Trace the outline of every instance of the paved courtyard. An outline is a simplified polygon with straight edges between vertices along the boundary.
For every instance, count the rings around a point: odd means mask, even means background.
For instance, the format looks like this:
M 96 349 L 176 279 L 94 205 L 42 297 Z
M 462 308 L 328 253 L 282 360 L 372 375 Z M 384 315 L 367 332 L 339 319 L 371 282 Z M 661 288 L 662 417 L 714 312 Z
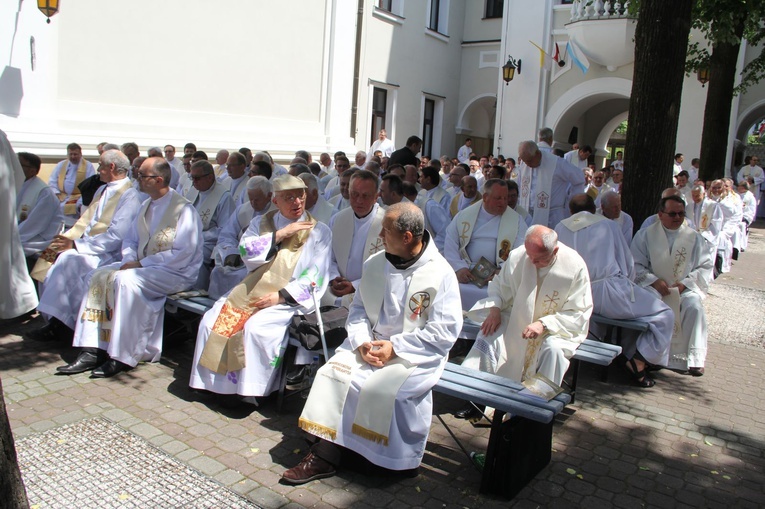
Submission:
M 552 462 L 511 502 L 477 493 L 480 477 L 436 418 L 419 477 L 409 479 L 378 478 L 347 470 L 332 478 L 293 488 L 279 483 L 280 472 L 300 461 L 308 446 L 296 425 L 303 400 L 298 397 L 288 399 L 279 415 L 274 400 L 257 409 L 225 410 L 214 398 L 190 392 L 188 383 L 193 341 L 167 346 L 161 363 L 144 365 L 111 379 L 90 379 L 87 374 L 64 377 L 54 375 L 56 366 L 73 359 L 67 345 L 23 341 L 21 334 L 42 324 L 40 316 L 23 323 L 0 324 L 0 376 L 31 505 L 40 509 L 52 507 L 428 507 L 626 507 L 765 507 L 765 321 L 765 229 L 752 229 L 750 248 L 729 273 L 714 283 L 706 303 L 710 326 L 706 375 L 699 379 L 665 370 L 655 373 L 656 387 L 646 390 L 634 389 L 623 371 L 612 366 L 608 383 L 600 382 L 599 370 L 583 368 L 576 404 L 570 405 L 554 426 Z M 450 416 L 462 402 L 436 394 L 435 409 L 471 449 L 484 450 L 489 429 L 475 428 Z

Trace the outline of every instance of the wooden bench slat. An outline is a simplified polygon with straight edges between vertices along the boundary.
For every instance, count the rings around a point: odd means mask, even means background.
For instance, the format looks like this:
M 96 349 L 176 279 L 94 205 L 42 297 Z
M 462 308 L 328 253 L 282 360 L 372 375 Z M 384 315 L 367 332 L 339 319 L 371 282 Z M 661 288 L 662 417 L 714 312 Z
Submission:
M 606 325 L 610 325 L 627 329 L 642 331 L 647 331 L 649 328 L 649 323 L 636 319 L 618 319 L 610 318 L 600 315 L 592 314 L 590 320 L 592 322 Z
M 433 389 L 434 391 L 442 393 L 464 400 L 468 400 L 480 404 L 486 405 L 513 415 L 533 420 L 537 422 L 548 423 L 552 421 L 555 415 L 555 412 L 541 408 L 535 405 L 496 396 L 477 389 L 466 387 L 464 385 L 451 381 L 441 379 Z

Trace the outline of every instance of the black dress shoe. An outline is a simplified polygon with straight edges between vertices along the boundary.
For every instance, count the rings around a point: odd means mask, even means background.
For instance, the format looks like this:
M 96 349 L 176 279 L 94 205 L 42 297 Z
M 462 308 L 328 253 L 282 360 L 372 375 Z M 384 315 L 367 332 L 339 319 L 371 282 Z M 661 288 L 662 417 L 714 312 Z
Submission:
M 103 358 L 104 356 L 90 349 L 82 351 L 74 362 L 68 365 L 58 367 L 57 372 L 62 374 L 69 375 L 82 373 L 86 371 L 92 370 L 104 362 Z
M 286 383 L 286 388 L 290 390 L 298 390 L 302 388 L 302 385 L 308 370 L 308 365 L 302 365 L 294 368 L 291 372 L 287 373 L 285 381 Z
M 480 405 L 480 409 L 475 406 L 472 402 L 469 406 L 453 414 L 455 418 L 460 419 L 469 420 L 480 419 L 482 416 L 483 405 Z
M 112 377 L 117 374 L 132 369 L 132 367 L 114 359 L 110 359 L 92 371 L 91 378 L 107 378 Z
M 49 323 L 42 327 L 26 334 L 27 338 L 35 341 L 50 342 L 56 341 L 67 342 L 72 342 L 74 331 L 68 327 L 62 322 L 56 318 L 52 318 Z

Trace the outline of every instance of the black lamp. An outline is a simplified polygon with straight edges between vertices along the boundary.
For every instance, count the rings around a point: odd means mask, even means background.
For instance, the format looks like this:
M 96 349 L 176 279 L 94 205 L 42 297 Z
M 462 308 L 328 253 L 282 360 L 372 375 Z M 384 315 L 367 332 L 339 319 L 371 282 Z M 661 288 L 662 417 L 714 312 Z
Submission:
M 521 61 L 519 58 L 516 62 L 509 54 L 506 64 L 502 67 L 503 75 L 503 79 L 505 82 L 507 84 L 514 79 L 516 68 L 519 76 L 521 72 Z

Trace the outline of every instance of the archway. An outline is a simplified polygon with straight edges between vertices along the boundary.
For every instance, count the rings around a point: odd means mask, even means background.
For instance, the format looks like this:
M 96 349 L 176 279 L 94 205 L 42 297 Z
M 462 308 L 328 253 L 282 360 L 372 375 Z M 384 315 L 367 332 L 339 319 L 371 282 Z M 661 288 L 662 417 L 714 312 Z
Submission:
M 496 113 L 496 94 L 483 94 L 477 96 L 467 103 L 460 112 L 455 130 L 456 134 L 456 147 L 460 147 L 469 136 L 473 141 L 473 151 L 478 154 L 487 154 L 492 152 L 493 147 L 494 129 Z

